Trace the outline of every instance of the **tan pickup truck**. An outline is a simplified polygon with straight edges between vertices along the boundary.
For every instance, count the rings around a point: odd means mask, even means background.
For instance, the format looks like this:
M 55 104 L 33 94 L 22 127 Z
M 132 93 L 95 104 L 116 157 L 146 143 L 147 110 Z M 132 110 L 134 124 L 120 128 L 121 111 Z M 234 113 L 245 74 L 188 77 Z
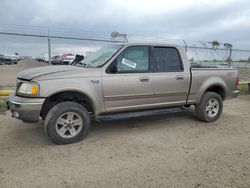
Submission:
M 30 69 L 20 72 L 17 76 L 17 86 L 16 93 L 10 96 L 8 103 L 13 117 L 29 122 L 39 121 L 43 122 L 46 133 L 56 144 L 67 144 L 80 141 L 85 137 L 90 128 L 91 118 L 99 121 L 103 120 L 122 119 L 141 116 L 157 114 L 165 114 L 180 111 L 184 106 L 188 107 L 194 104 L 197 117 L 201 120 L 207 122 L 212 122 L 219 118 L 222 112 L 224 99 L 235 97 L 240 93 L 236 90 L 238 81 L 237 70 L 233 68 L 211 68 L 206 67 L 192 68 L 185 52 L 182 47 L 176 45 L 150 44 L 139 43 L 133 44 L 115 44 L 104 47 L 92 54 L 82 61 L 76 66 L 52 66 Z

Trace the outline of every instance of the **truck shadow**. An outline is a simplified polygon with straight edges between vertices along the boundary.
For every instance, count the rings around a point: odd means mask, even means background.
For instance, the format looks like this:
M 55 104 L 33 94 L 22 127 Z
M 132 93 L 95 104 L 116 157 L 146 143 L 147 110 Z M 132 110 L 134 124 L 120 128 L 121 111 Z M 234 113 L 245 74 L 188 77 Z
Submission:
M 183 122 L 197 122 L 198 120 L 196 119 L 192 110 L 187 109 L 182 112 L 174 113 L 175 114 L 159 115 L 149 116 L 136 118 L 107 121 L 98 122 L 92 121 L 92 126 L 90 132 L 84 140 L 83 143 L 89 139 L 96 139 L 100 137 L 105 136 L 105 134 L 125 134 L 133 129 L 139 129 L 143 130 L 148 128 L 153 131 L 153 130 L 162 129 L 162 127 L 169 127 L 167 128 L 178 126 L 185 126 L 185 123 L 181 123 Z M 24 123 L 17 120 L 12 120 L 16 122 L 15 125 L 18 128 L 14 128 L 11 132 L 11 137 L 7 140 L 12 139 L 12 143 L 16 145 L 16 147 L 20 146 L 21 147 L 40 147 L 54 145 L 54 144 L 45 133 L 43 126 L 37 123 L 31 124 Z
M 193 110 L 187 109 L 182 112 L 172 113 L 174 114 L 159 115 L 147 116 L 134 118 L 126 119 L 115 120 L 109 121 L 105 121 L 99 122 L 93 121 L 92 126 L 92 130 L 90 131 L 95 133 L 93 134 L 98 134 L 98 132 L 103 132 L 103 131 L 107 132 L 118 131 L 122 130 L 121 132 L 125 129 L 141 128 L 148 127 L 155 129 L 161 128 L 162 126 L 163 125 L 168 127 L 175 126 L 181 118 L 184 121 L 192 121 L 196 122 L 198 121 L 194 114 Z M 185 123 L 181 125 L 185 126 Z

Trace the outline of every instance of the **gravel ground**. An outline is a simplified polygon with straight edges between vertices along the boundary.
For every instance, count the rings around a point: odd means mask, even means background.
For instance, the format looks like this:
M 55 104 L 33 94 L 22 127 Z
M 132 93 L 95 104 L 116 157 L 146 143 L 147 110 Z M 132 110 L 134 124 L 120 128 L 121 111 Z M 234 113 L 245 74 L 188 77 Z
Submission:
M 216 122 L 208 124 L 199 121 L 194 118 L 193 111 L 189 110 L 173 115 L 142 118 L 124 121 L 117 121 L 93 124 L 90 134 L 82 142 L 70 145 L 54 145 L 47 137 L 43 131 L 43 127 L 37 124 L 26 124 L 10 117 L 9 111 L 6 115 L 0 113 L 0 187 L 89 187 L 197 187 L 245 187 L 250 188 L 250 96 L 242 96 L 236 99 L 226 101 L 222 117 Z

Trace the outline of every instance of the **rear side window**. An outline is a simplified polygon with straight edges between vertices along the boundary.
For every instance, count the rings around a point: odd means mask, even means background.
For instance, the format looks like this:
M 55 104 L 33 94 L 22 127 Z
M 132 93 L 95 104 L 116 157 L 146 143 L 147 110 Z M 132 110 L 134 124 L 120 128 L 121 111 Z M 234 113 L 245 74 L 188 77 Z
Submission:
M 172 47 L 153 47 L 153 52 L 155 67 L 157 72 L 179 72 L 183 71 L 183 67 L 181 59 L 179 53 L 177 49 Z

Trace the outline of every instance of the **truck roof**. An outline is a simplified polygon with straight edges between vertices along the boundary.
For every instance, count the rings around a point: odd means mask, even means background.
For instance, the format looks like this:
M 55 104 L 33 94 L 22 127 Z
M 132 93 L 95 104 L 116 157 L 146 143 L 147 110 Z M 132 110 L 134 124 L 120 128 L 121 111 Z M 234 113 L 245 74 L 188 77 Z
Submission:
M 130 42 L 126 43 L 115 43 L 119 45 L 130 46 L 138 46 L 142 45 L 145 46 L 143 45 L 152 46 L 161 46 L 170 47 L 174 47 L 179 48 L 179 47 L 183 48 L 181 47 L 183 46 L 174 44 L 160 43 L 148 43 L 144 42 L 146 43 L 142 42 Z

